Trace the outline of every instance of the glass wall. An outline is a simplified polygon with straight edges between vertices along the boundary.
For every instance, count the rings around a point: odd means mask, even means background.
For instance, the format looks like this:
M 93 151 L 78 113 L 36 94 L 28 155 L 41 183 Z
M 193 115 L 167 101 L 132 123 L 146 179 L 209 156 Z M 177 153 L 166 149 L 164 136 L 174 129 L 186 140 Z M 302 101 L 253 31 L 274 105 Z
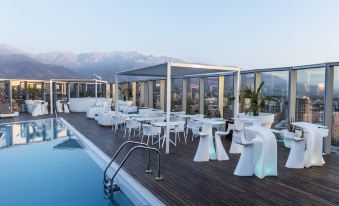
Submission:
M 27 89 L 29 99 L 38 100 L 42 100 L 43 98 L 43 83 L 41 82 L 28 82 L 27 85 L 28 88 Z
M 320 124 L 324 124 L 324 111 L 325 89 L 325 68 L 316 68 L 314 69 L 306 69 L 297 71 L 297 80 L 296 103 L 296 121 L 302 121 L 316 123 Z
M 229 76 L 224 76 L 224 90 L 223 109 L 223 118 L 227 119 L 233 117 L 233 116 L 234 107 L 233 109 L 234 104 L 234 75 L 227 75 Z
M 286 122 L 288 119 L 288 101 L 289 71 L 284 71 L 262 72 L 261 75 L 261 79 L 264 83 L 262 90 L 263 95 L 273 97 L 273 101 L 266 101 L 265 104 L 264 112 L 267 112 L 275 114 L 274 120 L 273 127 L 277 129 L 282 129 L 286 128 Z
M 67 94 L 66 83 L 57 82 L 55 83 L 56 87 L 56 94 L 57 100 L 67 100 Z
M 187 80 L 187 100 L 186 113 L 189 114 L 199 114 L 200 112 L 200 102 L 199 98 L 200 94 L 199 78 L 190 78 L 188 79 Z
M 156 80 L 154 81 L 153 82 L 153 108 L 157 109 L 161 109 L 160 100 L 160 80 Z
M 141 104 L 143 104 L 141 101 L 141 94 L 140 96 L 141 92 L 141 84 L 140 82 L 136 82 L 136 93 L 135 91 L 136 97 L 136 106 L 144 107 L 142 106 L 145 106 Z
M 218 101 L 219 93 L 218 89 L 219 87 L 218 83 L 219 78 L 217 77 L 208 77 L 204 79 L 204 114 L 208 117 L 218 117 L 220 116 L 220 112 L 218 108 Z
M 339 67 L 335 67 L 334 70 L 334 76 L 333 95 L 333 113 L 332 130 L 332 144 L 338 146 L 339 146 Z
M 240 92 L 244 90 L 247 87 L 251 88 L 253 91 L 255 82 L 254 73 L 246 73 L 241 75 Z M 245 109 L 247 105 L 246 104 L 245 98 L 242 97 L 242 95 L 240 95 L 239 104 L 239 112 L 244 112 Z
M 172 79 L 171 86 L 171 91 L 171 111 L 177 112 L 175 111 L 182 111 L 183 109 L 182 105 L 183 87 L 183 80 L 181 79 Z
M 78 88 L 78 83 L 77 83 L 71 82 L 73 83 L 69 83 L 70 87 L 70 98 L 77 98 Z
M 9 94 L 10 96 L 9 88 L 10 90 L 9 85 L 9 81 L 1 80 L 0 83 L 0 103 L 3 104 L 7 104 L 8 106 L 10 105 L 9 98 L 10 100 Z

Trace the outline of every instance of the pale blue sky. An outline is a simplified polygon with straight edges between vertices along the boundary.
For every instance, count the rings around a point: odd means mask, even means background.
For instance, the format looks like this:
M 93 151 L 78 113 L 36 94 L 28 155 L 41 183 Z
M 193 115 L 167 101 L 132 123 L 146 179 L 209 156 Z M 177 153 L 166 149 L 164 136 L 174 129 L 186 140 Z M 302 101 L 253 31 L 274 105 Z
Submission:
M 188 61 L 224 65 L 235 65 L 247 68 L 258 68 L 318 63 L 328 61 L 339 61 L 339 1 L 286 0 L 282 1 L 274 0 L 222 1 L 184 0 L 152 1 L 142 0 L 138 1 L 90 0 L 0 0 L 0 43 L 7 43 L 30 52 L 65 51 L 80 52 L 97 51 L 134 50 L 145 54 L 166 55 L 184 59 Z

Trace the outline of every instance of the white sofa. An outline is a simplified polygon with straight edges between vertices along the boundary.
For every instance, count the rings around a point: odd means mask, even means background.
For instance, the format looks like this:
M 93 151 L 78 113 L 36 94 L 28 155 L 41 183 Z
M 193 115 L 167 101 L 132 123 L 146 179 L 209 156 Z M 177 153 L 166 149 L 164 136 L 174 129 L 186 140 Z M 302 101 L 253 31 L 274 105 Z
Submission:
M 109 98 L 70 98 L 69 103 L 69 110 L 72 112 L 87 112 L 89 108 L 93 107 L 99 102 L 107 102 L 110 107 L 111 99 Z
M 102 111 L 98 113 L 98 119 L 97 117 L 98 123 L 99 125 L 106 126 L 112 126 L 113 122 L 112 120 L 112 116 L 117 114 L 115 111 Z M 117 115 L 121 115 L 121 113 L 117 113 L 119 114 Z
M 27 112 L 31 114 L 33 115 L 31 116 L 37 116 L 45 114 L 48 114 L 48 102 L 47 102 L 40 100 L 25 100 L 25 103 L 27 108 Z

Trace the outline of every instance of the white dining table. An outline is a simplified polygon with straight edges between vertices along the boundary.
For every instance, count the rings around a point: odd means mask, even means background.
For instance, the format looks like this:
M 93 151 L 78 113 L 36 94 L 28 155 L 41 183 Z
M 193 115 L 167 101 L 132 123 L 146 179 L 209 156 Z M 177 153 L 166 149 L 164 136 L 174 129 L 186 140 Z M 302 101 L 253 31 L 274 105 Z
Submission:
M 167 122 L 155 122 L 150 124 L 154 125 L 152 126 L 163 127 L 164 129 L 164 134 L 159 140 L 154 143 L 155 144 L 160 141 L 163 140 L 162 147 L 164 146 L 164 141 L 165 143 L 166 138 L 168 138 L 170 143 L 172 143 L 174 145 L 176 144 L 169 138 L 171 137 L 167 137 Z M 170 126 L 177 126 L 184 123 L 185 122 L 177 121 L 172 121 L 171 123 L 170 121 Z

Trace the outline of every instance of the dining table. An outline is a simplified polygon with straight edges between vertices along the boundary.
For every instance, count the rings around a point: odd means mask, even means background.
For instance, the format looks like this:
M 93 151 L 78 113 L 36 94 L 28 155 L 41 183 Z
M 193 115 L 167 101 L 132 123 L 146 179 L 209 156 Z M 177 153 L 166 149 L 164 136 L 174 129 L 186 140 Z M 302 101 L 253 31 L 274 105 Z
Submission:
M 163 140 L 162 145 L 163 148 L 166 138 L 168 138 L 170 143 L 172 143 L 174 145 L 176 144 L 169 138 L 171 137 L 167 137 L 167 122 L 154 122 L 152 123 L 151 124 L 151 125 L 159 127 L 162 127 L 164 130 L 164 134 L 159 140 L 154 143 L 155 144 L 160 141 Z M 184 122 L 178 121 L 172 121 L 170 122 L 169 123 L 170 127 L 174 127 L 180 125 L 180 124 L 184 124 Z

